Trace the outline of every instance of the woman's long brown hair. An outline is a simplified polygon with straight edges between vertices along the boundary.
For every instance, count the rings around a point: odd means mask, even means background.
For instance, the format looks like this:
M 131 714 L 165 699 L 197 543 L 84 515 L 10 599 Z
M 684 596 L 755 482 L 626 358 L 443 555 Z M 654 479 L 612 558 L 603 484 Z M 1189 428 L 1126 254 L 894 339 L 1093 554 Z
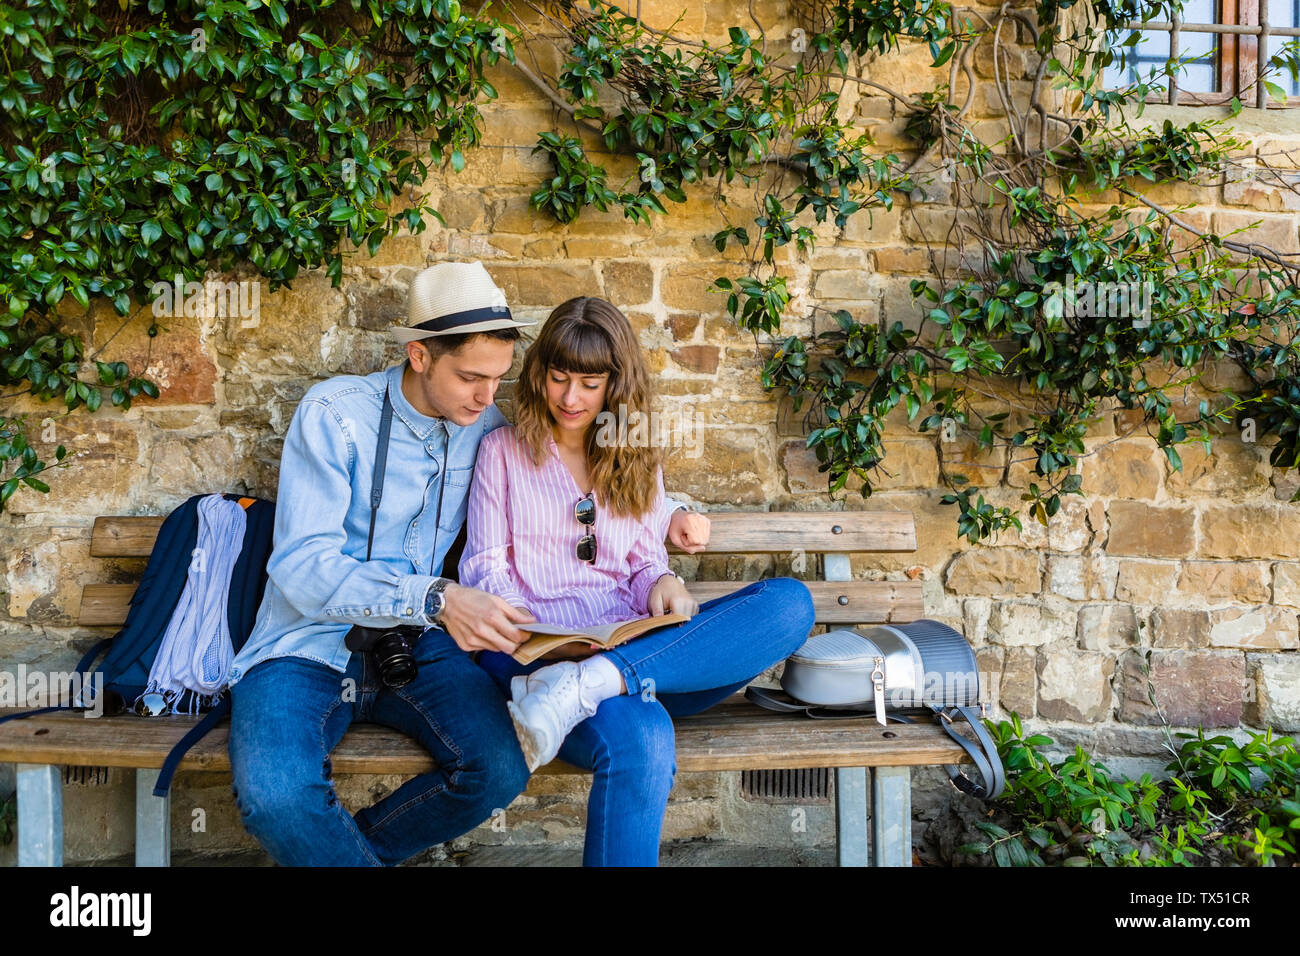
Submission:
M 621 419 L 620 407 L 625 408 L 628 420 L 638 411 L 649 420 L 653 396 L 651 381 L 636 337 L 626 316 L 609 302 L 596 298 L 577 297 L 560 305 L 551 313 L 533 345 L 527 350 L 516 392 L 516 432 L 538 466 L 542 465 L 554 423 L 546 402 L 546 379 L 551 369 L 577 375 L 609 373 L 604 409 Z M 600 426 L 594 422 L 587 434 L 588 465 L 598 503 L 619 514 L 641 517 L 651 509 L 658 491 L 657 477 L 661 456 L 656 436 L 652 436 L 647 447 L 629 447 L 626 442 L 597 443 Z

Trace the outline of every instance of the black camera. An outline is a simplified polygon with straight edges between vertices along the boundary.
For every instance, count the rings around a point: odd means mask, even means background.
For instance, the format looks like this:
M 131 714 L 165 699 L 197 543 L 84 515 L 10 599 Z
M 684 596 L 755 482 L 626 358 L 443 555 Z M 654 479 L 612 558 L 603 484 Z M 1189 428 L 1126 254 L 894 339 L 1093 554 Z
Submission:
M 421 628 L 405 626 L 386 628 L 367 628 L 356 624 L 346 635 L 345 644 L 350 651 L 370 653 L 378 668 L 380 677 L 385 685 L 392 688 L 405 686 L 415 679 L 418 669 L 413 650 L 422 632 Z

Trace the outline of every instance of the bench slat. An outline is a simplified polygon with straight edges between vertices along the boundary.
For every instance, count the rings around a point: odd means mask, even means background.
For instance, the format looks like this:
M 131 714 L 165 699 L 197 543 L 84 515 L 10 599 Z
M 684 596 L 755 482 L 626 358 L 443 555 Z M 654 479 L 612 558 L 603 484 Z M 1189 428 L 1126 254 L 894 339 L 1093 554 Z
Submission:
M 682 772 L 865 766 L 914 766 L 964 762 L 966 755 L 939 727 L 931 723 L 883 727 L 868 719 L 825 721 L 765 712 L 737 695 L 706 713 L 676 720 L 678 770 Z M 159 768 L 170 749 L 196 721 L 192 718 L 175 717 L 147 719 L 125 716 L 89 719 L 77 714 L 49 714 L 0 724 L 0 761 L 41 764 Z M 353 726 L 330 758 L 336 773 L 389 773 L 409 775 L 425 772 L 434 766 L 429 756 L 413 739 L 376 725 Z M 229 772 L 228 724 L 223 724 L 201 741 L 181 763 L 181 769 Z M 540 771 L 547 774 L 584 772 L 557 761 Z
M 910 512 L 879 511 L 875 512 L 730 512 L 710 513 L 711 535 L 708 551 L 712 553 L 777 553 L 801 550 L 811 553 L 886 552 L 912 552 L 917 548 L 914 518 Z M 156 516 L 101 516 L 95 520 L 92 532 L 90 554 L 96 557 L 148 557 L 164 518 Z
M 925 616 L 921 581 L 859 581 L 845 582 L 805 581 L 813 600 L 818 624 L 870 624 L 914 621 Z M 688 582 L 688 591 L 700 602 L 729 594 L 745 586 L 745 582 L 706 582 Z
M 101 516 L 96 518 L 92 529 L 90 555 L 96 557 L 149 557 L 164 518 L 160 516 Z
M 93 584 L 84 586 L 78 622 L 81 626 L 108 626 L 119 627 L 125 622 L 131 599 L 137 587 L 135 583 L 119 583 L 117 584 Z
M 923 617 L 923 600 L 920 582 L 877 582 L 869 581 L 835 582 L 807 581 L 816 609 L 816 621 L 822 624 L 866 624 L 913 621 Z M 105 626 L 120 627 L 125 621 L 136 584 L 94 584 L 84 586 L 78 624 L 86 627 Z M 745 582 L 690 582 L 687 589 L 701 603 L 733 592 L 744 586 Z
M 856 511 L 852 512 L 730 512 L 708 513 L 711 529 L 708 553 L 786 553 L 801 550 L 808 553 L 888 552 L 911 552 L 917 549 L 914 517 L 911 512 L 887 511 Z M 670 552 L 679 553 L 670 545 Z

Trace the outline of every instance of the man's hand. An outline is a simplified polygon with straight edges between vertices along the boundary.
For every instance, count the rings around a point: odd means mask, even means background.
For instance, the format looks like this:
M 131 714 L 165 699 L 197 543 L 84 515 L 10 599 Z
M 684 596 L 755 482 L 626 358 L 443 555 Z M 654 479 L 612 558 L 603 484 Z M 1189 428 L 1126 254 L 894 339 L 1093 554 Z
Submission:
M 672 544 L 684 552 L 694 554 L 704 549 L 708 545 L 711 523 L 706 515 L 679 509 L 672 514 L 668 531 L 668 537 Z
M 699 610 L 699 605 L 691 596 L 683 583 L 673 574 L 664 574 L 656 581 L 648 597 L 647 606 L 648 613 L 652 616 L 657 616 L 668 612 L 681 614 L 689 618 L 694 616 Z
M 444 609 L 439 622 L 460 648 L 465 651 L 492 650 L 510 653 L 531 635 L 518 629 L 515 625 L 535 622 L 536 618 L 526 609 L 514 607 L 501 598 L 479 589 L 466 587 L 454 583 L 448 585 L 444 593 Z

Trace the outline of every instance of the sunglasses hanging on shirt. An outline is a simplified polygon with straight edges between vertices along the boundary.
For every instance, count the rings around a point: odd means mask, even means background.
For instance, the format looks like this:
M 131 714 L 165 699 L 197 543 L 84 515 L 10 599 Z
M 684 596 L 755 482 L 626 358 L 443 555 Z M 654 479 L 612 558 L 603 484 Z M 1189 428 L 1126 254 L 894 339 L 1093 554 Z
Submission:
M 595 511 L 594 501 L 590 493 L 575 503 L 574 513 L 575 519 L 583 526 L 591 529 L 577 542 L 575 550 L 577 558 L 581 561 L 588 564 L 594 564 L 597 554 L 597 540 L 594 533 Z

